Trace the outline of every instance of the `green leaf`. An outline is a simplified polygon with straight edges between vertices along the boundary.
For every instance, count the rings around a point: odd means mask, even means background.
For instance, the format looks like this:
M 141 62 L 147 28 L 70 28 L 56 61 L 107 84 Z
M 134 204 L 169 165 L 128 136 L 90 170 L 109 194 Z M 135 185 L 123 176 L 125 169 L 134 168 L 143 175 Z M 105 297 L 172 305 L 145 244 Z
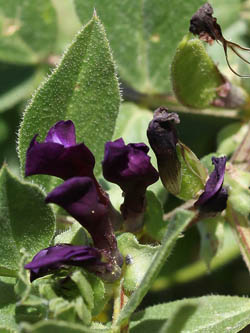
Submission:
M 1 169 L 0 176 L 0 222 L 2 233 L 0 243 L 0 266 L 7 269 L 15 271 L 18 269 L 18 264 L 22 257 L 20 251 L 23 248 L 27 250 L 30 256 L 34 256 L 39 250 L 48 246 L 53 236 L 55 228 L 54 216 L 50 207 L 44 203 L 45 196 L 37 186 L 32 184 L 26 183 L 21 181 L 11 174 L 5 166 Z
M 157 241 L 161 241 L 163 237 L 165 231 L 167 227 L 167 222 L 163 220 L 163 215 L 164 213 L 162 205 L 158 198 L 155 195 L 152 191 L 147 191 L 146 194 L 147 205 L 144 217 L 144 226 L 147 233 Z
M 91 285 L 83 273 L 78 270 L 79 271 L 75 271 L 71 276 L 71 279 L 75 282 L 87 306 L 90 310 L 92 310 L 94 306 L 94 298 L 93 291 Z
M 111 333 L 111 329 L 93 329 L 89 327 L 81 325 L 75 324 L 69 322 L 63 321 L 48 320 L 46 321 L 41 321 L 41 322 L 34 325 L 24 324 L 22 326 L 21 333 Z
M 20 17 L 21 23 L 21 27 L 19 33 L 21 37 L 37 55 L 38 53 L 40 58 L 44 57 L 49 54 L 54 47 L 57 35 L 57 23 L 55 10 L 50 0 L 36 0 L 36 2 L 29 0 L 23 0 L 23 3 Z
M 173 88 L 176 96 L 180 102 L 184 105 L 195 108 L 205 108 L 209 106 L 217 96 L 216 89 L 224 83 L 223 77 L 220 73 L 210 57 L 209 57 L 203 44 L 199 39 L 189 39 L 189 35 L 186 35 L 178 46 L 171 68 L 171 73 Z
M 124 281 L 123 285 L 125 292 L 129 294 L 134 291 L 138 288 L 145 275 L 145 274 L 150 267 L 160 247 L 158 246 L 143 245 L 139 244 L 137 238 L 133 234 L 129 233 L 124 233 L 118 237 L 118 247 L 120 252 L 125 259 L 124 277 Z
M 91 12 L 96 8 L 107 30 L 107 34 L 111 44 L 121 77 L 126 82 L 135 89 L 145 92 L 164 92 L 170 89 L 170 83 L 168 79 L 169 67 L 176 48 L 184 34 L 188 32 L 190 18 L 205 1 L 195 0 L 183 1 L 181 0 L 169 1 L 160 0 L 156 1 L 147 0 L 143 1 L 115 0 L 111 1 L 107 0 L 94 0 L 90 1 L 75 0 L 76 10 L 82 22 L 86 23 Z
M 188 211 L 182 210 L 178 210 L 173 218 L 170 222 L 167 229 L 162 241 L 162 245 L 159 249 L 154 259 L 154 260 L 145 274 L 140 285 L 132 295 L 127 303 L 122 310 L 120 314 L 116 323 L 117 328 L 123 325 L 126 325 L 127 321 L 132 314 L 140 303 L 150 288 L 151 286 L 171 252 L 174 245 L 181 232 L 183 232 L 193 217 L 194 213 Z
M 61 297 L 57 297 L 52 299 L 51 299 L 49 303 L 50 317 L 54 319 L 63 320 L 65 320 L 70 323 L 71 322 L 75 322 L 76 318 L 76 307 L 74 301 L 70 302 L 68 300 L 64 299 Z M 89 318 L 90 315 L 88 309 L 86 309 L 86 312 Z
M 158 305 L 148 308 L 135 314 L 132 318 L 130 329 L 130 333 L 143 333 L 147 331 L 153 332 L 166 333 L 180 332 L 185 333 L 206 333 L 225 332 L 236 333 L 245 327 L 250 323 L 250 300 L 246 298 L 234 296 L 203 296 L 205 297 L 187 299 Z
M 1 31 L 0 44 L 0 59 L 7 62 L 25 64 L 38 62 L 44 59 L 51 51 L 54 47 L 57 35 L 57 25 L 55 11 L 50 0 L 36 0 L 36 2 L 31 0 L 9 1 L 0 0 L 0 27 Z
M 17 298 L 14 292 L 14 279 L 7 278 L 9 279 L 0 278 L 0 295 L 1 293 L 0 302 L 0 333 L 5 332 L 4 330 L 2 331 L 2 327 L 7 330 L 8 329 L 12 332 L 16 331 L 17 327 L 17 325 L 15 319 L 15 310 L 17 299 Z
M 103 281 L 98 277 L 94 274 L 92 274 L 88 272 L 84 272 L 84 273 L 88 280 L 91 285 L 93 291 L 94 299 L 94 307 L 92 310 L 92 315 L 95 316 L 99 314 L 103 309 L 107 301 L 105 287 Z
M 94 15 L 91 21 L 80 31 L 67 51 L 64 55 L 61 62 L 51 75 L 37 91 L 33 98 L 31 103 L 26 110 L 24 117 L 19 133 L 19 153 L 22 171 L 24 168 L 26 151 L 33 136 L 39 131 L 38 140 L 42 141 L 46 135 L 48 131 L 57 121 L 70 119 L 75 123 L 77 136 L 77 142 L 84 142 L 91 150 L 95 156 L 96 160 L 96 174 L 100 174 L 101 166 L 100 162 L 103 158 L 104 146 L 105 142 L 112 138 L 115 122 L 118 112 L 120 102 L 119 87 L 109 46 L 103 27 L 98 18 Z M 48 188 L 52 177 L 36 176 L 32 178 Z
M 54 240 L 54 244 L 65 243 L 76 245 L 88 245 L 89 243 L 89 238 L 86 233 L 86 232 L 82 226 L 77 222 L 74 222 L 70 227 L 69 229 L 57 235 Z

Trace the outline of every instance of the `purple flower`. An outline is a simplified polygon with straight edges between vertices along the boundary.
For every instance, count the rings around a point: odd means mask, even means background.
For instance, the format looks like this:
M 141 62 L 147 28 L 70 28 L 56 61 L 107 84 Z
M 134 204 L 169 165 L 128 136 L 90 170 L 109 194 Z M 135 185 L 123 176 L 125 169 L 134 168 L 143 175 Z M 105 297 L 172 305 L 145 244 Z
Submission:
M 226 156 L 218 158 L 216 157 L 212 157 L 212 162 L 214 165 L 214 171 L 210 175 L 208 180 L 205 186 L 205 190 L 204 191 L 194 205 L 202 211 L 207 212 L 221 212 L 226 208 L 228 195 L 227 189 L 223 187 L 224 176 L 225 172 L 226 160 Z
M 27 176 L 38 174 L 45 174 L 55 176 L 65 180 L 75 176 L 87 176 L 94 179 L 93 172 L 95 161 L 94 157 L 90 150 L 82 143 L 80 144 L 76 144 L 75 128 L 72 121 L 68 120 L 69 121 L 59 121 L 50 129 L 43 143 L 36 142 L 37 135 L 34 136 L 27 151 L 25 174 Z
M 105 151 L 103 164 L 103 176 L 109 181 L 118 184 L 124 192 L 129 192 L 138 189 L 144 191 L 150 185 L 157 181 L 159 177 L 157 172 L 150 162 L 150 158 L 147 154 L 150 149 L 143 143 L 138 143 L 125 145 L 124 140 L 121 138 L 113 142 L 107 142 L 105 146 Z
M 148 139 L 151 147 L 156 155 L 159 173 L 162 182 L 169 192 L 175 195 L 179 194 L 181 186 L 181 164 L 178 158 L 176 150 L 176 144 L 178 143 L 178 139 L 177 132 L 175 126 L 177 124 L 180 122 L 178 114 L 174 113 L 167 113 L 168 109 L 164 107 L 159 107 L 154 113 L 153 120 L 149 124 L 147 132 Z
M 145 208 L 145 193 L 147 187 L 157 181 L 159 177 L 156 169 L 151 165 L 150 158 L 147 154 L 149 149 L 144 143 L 138 143 L 125 145 L 124 140 L 121 138 L 113 142 L 107 142 L 105 146 L 105 151 L 103 164 L 103 174 L 105 179 L 120 186 L 124 193 L 124 202 L 121 208 L 122 213 L 125 220 L 125 226 L 129 219 L 131 222 L 131 226 L 126 229 L 132 231 L 139 228 L 142 221 L 142 214 Z
M 57 244 L 59 245 L 49 247 L 42 250 L 35 255 L 31 262 L 25 265 L 25 269 L 30 269 L 30 280 L 31 282 L 40 277 L 44 276 L 53 272 L 67 265 L 72 266 L 78 266 L 93 269 L 96 265 L 96 269 L 98 270 L 98 266 L 102 266 L 101 260 L 101 256 L 100 251 L 94 248 L 87 246 L 75 246 L 68 244 Z
M 80 223 L 90 234 L 93 240 L 94 246 L 109 253 L 117 254 L 117 245 L 112 226 L 109 217 L 109 207 L 101 202 L 100 198 L 93 180 L 88 177 L 73 177 L 57 187 L 47 195 L 46 199 L 46 203 L 54 203 L 62 207 Z

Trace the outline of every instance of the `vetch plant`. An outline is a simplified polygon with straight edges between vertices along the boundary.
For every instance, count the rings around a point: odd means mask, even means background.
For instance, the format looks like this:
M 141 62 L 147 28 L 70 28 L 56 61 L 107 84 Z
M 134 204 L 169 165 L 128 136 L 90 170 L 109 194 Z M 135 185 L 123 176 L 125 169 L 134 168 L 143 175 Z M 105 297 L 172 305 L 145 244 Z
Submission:
M 240 81 L 238 72 L 244 72 L 234 57 L 229 65 L 228 48 L 248 64 L 238 51 L 249 49 L 238 44 L 249 29 L 248 2 L 236 2 L 245 16 L 245 31 L 234 10 L 227 4 L 204 3 L 200 0 L 162 2 L 158 1 L 144 1 L 142 9 L 140 2 L 98 0 L 92 1 L 74 0 L 74 8 L 65 1 L 14 1 L 0 3 L 1 37 L 0 72 L 5 73 L 6 87 L 0 93 L 0 112 L 8 115 L 11 107 L 21 108 L 33 89 L 37 88 L 25 109 L 19 129 L 17 146 L 19 162 L 15 164 L 1 142 L 5 142 L 0 133 L 1 158 L 6 154 L 0 173 L 0 291 L 0 332 L 44 333 L 117 332 L 239 332 L 250 325 L 250 302 L 247 297 L 250 266 L 250 230 L 249 85 L 247 80 Z M 205 48 L 214 41 L 222 43 L 228 65 L 232 72 L 228 72 L 214 46 Z M 246 265 L 239 272 L 231 261 L 241 254 Z M 211 272 L 204 283 L 187 284 L 204 275 Z M 58 61 L 65 41 L 73 40 Z M 21 70 L 27 67 L 33 71 L 27 79 Z M 218 285 L 213 289 L 207 281 L 213 278 Z M 220 277 L 214 278 L 215 271 L 219 266 Z M 51 71 L 48 77 L 43 77 L 49 66 Z M 0 119 L 0 129 L 4 128 L 5 122 Z M 224 10 L 226 18 L 221 17 L 220 9 Z M 10 73 L 16 79 L 9 83 Z M 223 290 L 223 295 L 216 295 L 217 290 Z M 69 23 L 65 18 L 66 12 L 70 16 Z M 225 285 L 231 279 L 230 288 Z

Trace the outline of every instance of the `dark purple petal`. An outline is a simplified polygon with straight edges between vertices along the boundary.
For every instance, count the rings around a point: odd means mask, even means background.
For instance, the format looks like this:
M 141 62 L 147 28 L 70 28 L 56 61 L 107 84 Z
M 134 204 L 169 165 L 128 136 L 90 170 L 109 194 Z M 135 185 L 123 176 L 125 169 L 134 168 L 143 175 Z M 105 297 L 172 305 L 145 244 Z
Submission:
M 111 224 L 109 220 L 109 208 L 101 202 L 94 182 L 91 178 L 85 177 L 73 177 L 57 187 L 53 191 L 49 193 L 46 199 L 46 203 L 54 203 L 62 207 L 77 220 L 78 220 L 83 227 L 86 228 L 92 237 L 95 247 L 109 251 L 116 251 L 117 245 Z
M 41 277 L 45 275 L 49 274 L 55 270 L 59 269 L 65 265 L 88 267 L 88 265 L 101 265 L 101 256 L 100 252 L 96 249 L 88 246 L 75 246 L 68 244 L 60 244 L 42 250 L 35 256 L 31 262 L 25 265 L 25 269 L 29 269 L 31 273 L 30 278 L 31 282 L 37 278 Z
M 201 206 L 199 206 L 200 210 L 202 210 L 202 212 L 213 213 L 222 212 L 227 206 L 228 192 L 226 188 L 222 187 L 220 188 L 218 192 Z
M 55 176 L 65 180 L 75 176 L 87 176 L 94 179 L 93 171 L 95 163 L 94 155 L 90 151 L 83 143 L 79 144 L 75 144 L 75 134 L 73 122 L 69 121 L 65 122 L 61 121 L 51 128 L 44 142 L 40 143 L 36 141 L 37 135 L 33 138 L 27 151 L 26 161 L 25 176 L 28 176 L 38 174 L 43 174 Z
M 105 151 L 103 164 L 103 174 L 105 178 L 109 181 L 117 184 L 121 187 L 124 192 L 126 192 L 141 188 L 144 191 L 150 185 L 158 180 L 158 173 L 151 163 L 150 158 L 147 154 L 149 149 L 146 145 L 142 143 L 125 145 L 125 144 L 122 138 L 121 138 L 113 142 L 107 142 L 105 146 Z
M 216 194 L 222 186 L 224 179 L 225 170 L 226 162 L 226 157 L 219 157 L 221 158 L 212 157 L 212 162 L 214 165 L 214 169 L 212 173 L 211 173 L 207 182 L 205 186 L 205 190 L 204 191 L 201 195 L 196 203 L 198 206 L 203 204 Z
M 205 186 L 205 190 L 204 191 L 196 202 L 194 207 L 199 207 L 202 211 L 218 212 L 223 210 L 226 208 L 226 204 L 228 195 L 226 189 L 222 187 L 224 179 L 225 170 L 226 164 L 226 156 L 218 158 L 216 157 L 212 157 L 212 162 L 214 165 L 214 170 L 210 175 L 208 180 Z
M 176 144 L 178 143 L 178 139 L 177 132 L 175 126 L 177 124 L 180 122 L 178 114 L 174 113 L 169 113 L 167 108 L 163 107 L 159 107 L 154 113 L 153 120 L 149 124 L 147 132 L 147 136 L 151 147 L 155 154 L 157 159 L 158 168 L 161 180 L 163 184 L 167 189 L 171 193 L 175 195 L 179 194 L 181 186 L 181 165 L 177 155 L 176 148 Z
M 46 203 L 54 203 L 62 207 L 67 211 L 84 226 L 96 222 L 100 219 L 107 213 L 107 209 L 99 200 L 98 194 L 95 187 L 94 183 L 91 178 L 87 177 L 73 177 L 57 187 L 53 191 L 49 193 L 46 199 Z
M 124 193 L 124 202 L 121 207 L 121 211 L 124 219 L 125 229 L 128 231 L 134 231 L 142 229 L 144 211 L 146 206 L 145 197 L 146 188 L 158 180 L 158 173 L 151 163 L 150 158 L 147 154 L 150 149 L 143 143 L 136 143 L 125 145 L 124 140 L 121 138 L 113 142 L 107 142 L 105 146 L 105 151 L 103 165 L 103 176 L 109 181 L 115 183 L 120 186 Z
M 60 121 L 55 124 L 49 131 L 45 140 L 45 142 L 52 142 L 60 144 L 64 146 L 65 147 L 69 147 L 75 145 L 76 143 L 75 127 L 72 121 L 68 120 L 69 121 Z

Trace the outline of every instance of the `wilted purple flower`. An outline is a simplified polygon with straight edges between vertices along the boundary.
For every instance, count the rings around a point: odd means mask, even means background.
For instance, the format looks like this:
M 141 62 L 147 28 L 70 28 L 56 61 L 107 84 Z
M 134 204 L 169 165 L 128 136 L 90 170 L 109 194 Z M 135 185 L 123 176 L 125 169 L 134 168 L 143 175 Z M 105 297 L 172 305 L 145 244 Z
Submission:
M 113 142 L 107 142 L 105 146 L 105 151 L 103 164 L 103 176 L 109 181 L 115 183 L 120 186 L 124 193 L 124 202 L 121 208 L 122 213 L 126 221 L 130 219 L 132 224 L 130 230 L 138 227 L 135 220 L 138 218 L 140 219 L 141 215 L 144 211 L 145 205 L 145 196 L 146 188 L 158 180 L 158 173 L 151 163 L 150 158 L 147 154 L 149 149 L 144 143 L 138 143 L 125 145 L 124 140 L 121 138 Z
M 207 212 L 221 212 L 226 208 L 228 195 L 227 189 L 223 187 L 224 176 L 225 172 L 226 160 L 226 156 L 218 158 L 216 157 L 212 157 L 212 162 L 214 165 L 214 170 L 210 175 L 208 180 L 205 186 L 205 190 L 204 191 L 194 205 L 202 211 Z
M 117 256 L 117 243 L 109 217 L 109 207 L 103 204 L 100 199 L 93 180 L 88 177 L 73 177 L 57 187 L 47 195 L 46 200 L 47 203 L 54 203 L 62 207 L 80 223 L 90 234 L 93 240 L 94 246 L 107 252 Z
M 68 120 L 69 121 L 59 121 L 50 129 L 43 143 L 36 142 L 37 135 L 34 136 L 27 151 L 25 174 L 27 176 L 38 174 L 45 174 L 55 176 L 65 180 L 75 176 L 87 176 L 94 179 L 93 172 L 95 162 L 95 158 L 91 152 L 83 143 L 79 144 L 76 144 L 75 128 L 72 121 Z
M 101 261 L 101 254 L 99 250 L 95 248 L 87 246 L 75 246 L 68 244 L 58 244 L 58 245 L 49 247 L 42 250 L 35 255 L 31 262 L 25 265 L 25 268 L 30 270 L 30 280 L 31 282 L 38 278 L 54 272 L 54 271 L 63 267 L 67 265 L 70 266 L 78 266 L 91 269 L 100 270 L 103 265 Z
M 178 114 L 174 113 L 168 113 L 167 108 L 163 107 L 159 107 L 154 113 L 153 120 L 149 124 L 147 132 L 148 139 L 151 147 L 156 155 L 159 172 L 161 180 L 163 184 L 167 189 L 171 193 L 175 195 L 179 193 L 181 185 L 181 165 L 177 155 L 176 148 L 176 144 L 178 143 L 178 139 L 177 132 L 175 126 L 177 124 L 180 122 Z

